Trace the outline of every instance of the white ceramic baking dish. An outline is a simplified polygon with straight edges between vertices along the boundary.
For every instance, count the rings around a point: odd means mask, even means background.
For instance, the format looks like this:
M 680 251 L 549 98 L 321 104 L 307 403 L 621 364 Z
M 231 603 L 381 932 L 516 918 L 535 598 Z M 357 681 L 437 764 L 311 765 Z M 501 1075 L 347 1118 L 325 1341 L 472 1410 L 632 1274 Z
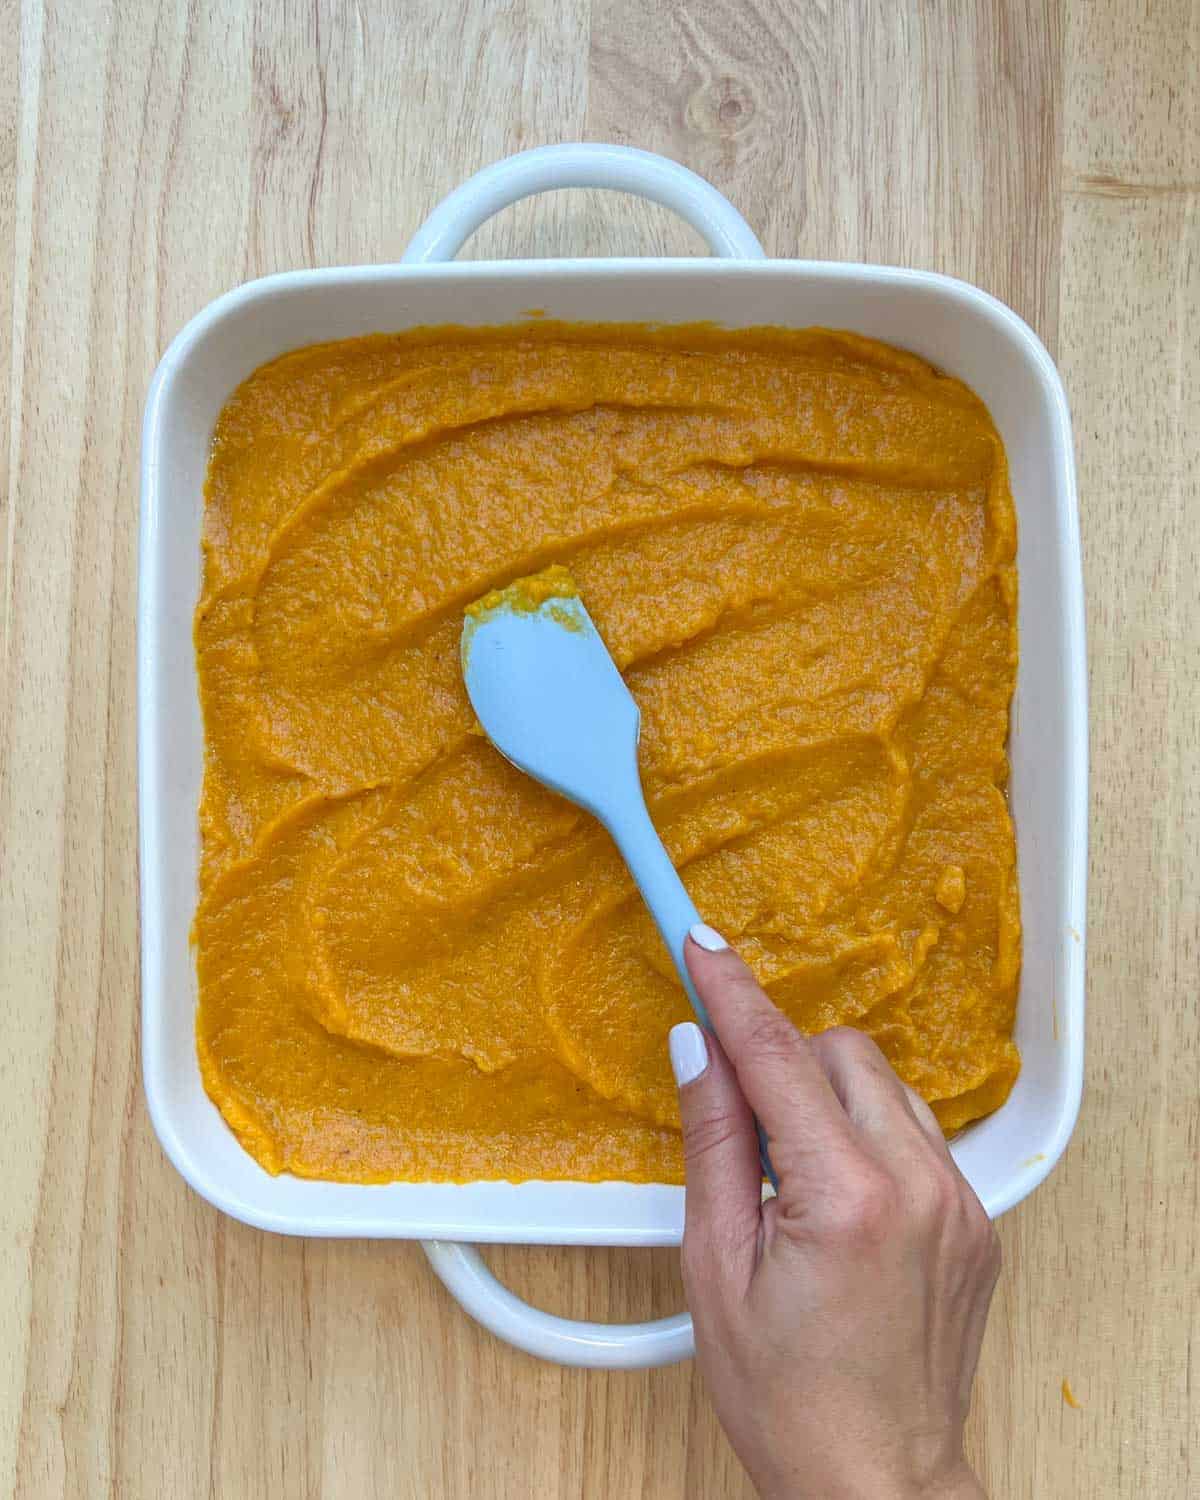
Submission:
M 533 305 L 562 320 L 836 327 L 910 348 L 967 383 L 986 401 L 1006 444 L 1019 523 L 1021 659 L 1011 727 L 1012 798 L 1017 834 L 1025 954 L 1016 1032 L 1024 1067 L 1007 1103 L 954 1142 L 954 1155 L 993 1216 L 1009 1208 L 1041 1182 L 1063 1151 L 1077 1116 L 1082 1083 L 1087 781 L 1086 663 L 1075 476 L 1067 403 L 1055 366 L 1031 329 L 1005 306 L 969 285 L 934 274 L 867 265 L 767 260 L 745 221 L 708 183 L 663 158 L 614 146 L 550 146 L 488 168 L 446 200 L 419 231 L 401 265 L 303 271 L 253 281 L 210 304 L 175 337 L 149 390 L 144 426 L 138 627 L 138 693 L 144 1081 L 149 1109 L 164 1150 L 190 1184 L 220 1209 L 262 1229 L 305 1235 L 421 1238 L 438 1273 L 464 1305 L 497 1333 L 531 1352 L 567 1363 L 630 1366 L 669 1362 L 692 1352 L 687 1315 L 627 1327 L 576 1323 L 532 1310 L 496 1283 L 469 1241 L 649 1246 L 679 1243 L 684 1190 L 664 1185 L 541 1183 L 344 1185 L 270 1176 L 241 1148 L 202 1089 L 194 1045 L 195 972 L 188 936 L 196 898 L 203 743 L 192 640 L 192 616 L 199 589 L 203 481 L 215 419 L 232 390 L 259 365 L 289 349 L 326 340 L 437 323 L 484 325 L 518 322 Z M 629 259 L 452 263 L 461 243 L 490 213 L 535 191 L 570 186 L 617 188 L 655 199 L 680 212 L 709 240 L 713 259 Z

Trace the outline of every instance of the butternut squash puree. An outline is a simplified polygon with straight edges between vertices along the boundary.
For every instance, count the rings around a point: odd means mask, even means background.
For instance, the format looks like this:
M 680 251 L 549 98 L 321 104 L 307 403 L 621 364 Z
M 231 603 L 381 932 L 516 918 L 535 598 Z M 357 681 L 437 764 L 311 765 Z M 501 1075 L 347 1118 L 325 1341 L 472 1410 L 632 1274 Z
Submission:
M 305 348 L 259 369 L 233 394 L 216 427 L 206 491 L 204 586 L 194 625 L 206 734 L 201 893 L 195 928 L 199 980 L 198 1047 L 206 1087 L 243 1144 L 268 1170 L 352 1181 L 544 1177 L 681 1181 L 682 1161 L 664 1037 L 687 1008 L 664 948 L 608 839 L 591 819 L 513 770 L 481 736 L 459 680 L 458 637 L 468 604 L 553 564 L 568 568 L 642 708 L 641 766 L 654 818 L 702 913 L 741 949 L 778 1003 L 809 1032 L 848 1022 L 869 1032 L 950 1132 L 1003 1102 L 1020 1066 L 1011 1038 L 1021 945 L 1004 749 L 1016 661 L 1014 519 L 1002 443 L 973 393 L 904 353 L 850 335 L 544 325 L 503 330 L 440 329 Z

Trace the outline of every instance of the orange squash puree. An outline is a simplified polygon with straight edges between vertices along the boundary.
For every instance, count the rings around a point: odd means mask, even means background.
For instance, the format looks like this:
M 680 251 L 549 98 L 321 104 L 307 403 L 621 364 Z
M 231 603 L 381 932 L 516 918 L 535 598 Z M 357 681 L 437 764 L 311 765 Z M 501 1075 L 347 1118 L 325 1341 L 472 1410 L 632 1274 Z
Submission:
M 502 606 L 518 613 L 533 613 L 549 600 L 563 598 L 578 598 L 578 588 L 569 571 L 560 565 L 554 565 L 531 576 L 515 580 L 503 588 L 492 589 L 480 599 L 468 605 L 464 612 L 467 617 L 480 621 Z
M 641 770 L 655 820 L 703 915 L 738 946 L 782 1008 L 809 1032 L 848 1022 L 869 1032 L 950 1132 L 1003 1102 L 1020 1066 L 1011 1038 L 1021 945 L 1005 747 L 1016 662 L 1014 516 L 1001 440 L 976 396 L 915 358 L 866 339 L 817 330 L 789 333 L 542 324 L 495 330 L 437 329 L 305 348 L 259 369 L 232 395 L 217 424 L 206 490 L 203 590 L 194 625 L 206 736 L 201 890 L 195 932 L 199 977 L 198 1048 L 206 1087 L 245 1147 L 270 1170 L 351 1181 L 544 1177 L 681 1181 L 682 1162 L 665 1033 L 688 1010 L 668 956 L 608 838 L 590 818 L 518 773 L 480 736 L 460 679 L 458 644 L 465 607 L 553 564 L 567 568 L 642 708 Z

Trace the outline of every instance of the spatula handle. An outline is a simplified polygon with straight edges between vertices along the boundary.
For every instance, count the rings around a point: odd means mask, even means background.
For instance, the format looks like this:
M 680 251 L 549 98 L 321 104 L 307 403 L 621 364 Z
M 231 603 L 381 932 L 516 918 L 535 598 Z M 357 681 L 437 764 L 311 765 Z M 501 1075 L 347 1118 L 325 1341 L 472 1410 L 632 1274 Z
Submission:
M 699 1024 L 711 1034 L 713 1029 L 707 1012 L 696 990 L 685 961 L 684 946 L 689 930 L 702 920 L 659 837 L 645 804 L 639 782 L 621 798 L 620 806 L 609 809 L 604 821 L 637 884 L 672 958 Z M 770 1159 L 765 1133 L 756 1119 L 762 1169 L 772 1187 L 778 1187 L 778 1181 Z

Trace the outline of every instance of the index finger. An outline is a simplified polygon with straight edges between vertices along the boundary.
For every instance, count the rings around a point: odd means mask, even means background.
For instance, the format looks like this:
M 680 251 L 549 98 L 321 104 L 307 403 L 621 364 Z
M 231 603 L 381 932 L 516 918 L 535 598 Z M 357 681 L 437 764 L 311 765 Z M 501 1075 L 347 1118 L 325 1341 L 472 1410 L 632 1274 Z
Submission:
M 701 925 L 692 929 L 685 944 L 685 959 L 694 984 L 706 1008 L 724 1052 L 733 1066 L 741 1089 L 773 1144 L 820 1149 L 850 1136 L 848 1118 L 809 1042 L 770 1000 L 746 964 L 713 929 Z

